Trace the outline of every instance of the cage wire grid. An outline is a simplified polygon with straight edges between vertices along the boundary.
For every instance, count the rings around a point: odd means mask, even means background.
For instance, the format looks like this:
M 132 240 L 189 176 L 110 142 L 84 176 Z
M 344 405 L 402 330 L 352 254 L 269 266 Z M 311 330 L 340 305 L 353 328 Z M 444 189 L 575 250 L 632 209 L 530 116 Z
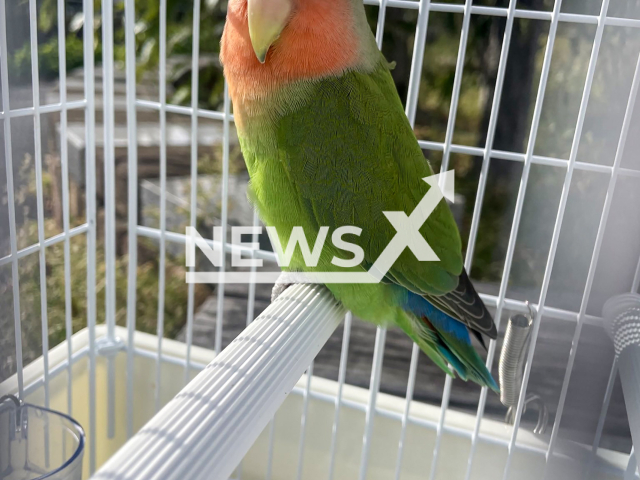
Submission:
M 465 261 L 466 270 L 471 270 L 491 158 L 523 163 L 523 167 L 498 296 L 481 294 L 487 305 L 496 308 L 495 320 L 499 327 L 504 309 L 527 313 L 525 302 L 507 297 L 507 288 L 532 164 L 565 168 L 564 181 L 534 321 L 532 338 L 511 436 L 509 442 L 480 433 L 487 397 L 487 388 L 481 390 L 472 432 L 445 425 L 452 384 L 451 377 L 446 377 L 438 422 L 430 422 L 409 416 L 415 386 L 419 349 L 413 345 L 403 414 L 376 406 L 384 355 L 385 329 L 377 328 L 367 405 L 341 398 L 346 375 L 351 329 L 351 314 L 345 318 L 336 397 L 311 391 L 312 363 L 305 387 L 293 390 L 304 398 L 296 478 L 301 479 L 309 398 L 335 403 L 330 452 L 329 479 L 333 479 L 340 409 L 346 407 L 366 412 L 359 479 L 366 478 L 375 415 L 402 420 L 395 476 L 400 478 L 407 427 L 410 423 L 437 431 L 429 478 L 435 479 L 443 432 L 471 439 L 465 479 L 469 480 L 479 440 L 508 447 L 503 479 L 509 478 L 514 451 L 519 448 L 540 450 L 516 443 L 542 316 L 576 324 L 558 406 L 548 447 L 541 451 L 548 463 L 554 454 L 583 324 L 600 324 L 603 320 L 586 312 L 617 181 L 623 176 L 640 178 L 640 171 L 621 167 L 621 163 L 640 83 L 640 56 L 637 62 L 613 164 L 609 167 L 576 160 L 605 26 L 640 28 L 640 20 L 607 16 L 610 0 L 603 1 L 598 15 L 561 13 L 562 0 L 555 0 L 552 12 L 517 9 L 517 0 L 510 0 L 507 8 L 478 6 L 467 0 L 462 4 L 449 4 L 420 0 L 365 0 L 365 4 L 379 6 L 376 39 L 381 48 L 387 11 L 388 7 L 419 10 L 405 111 L 412 126 L 415 122 L 430 11 L 463 14 L 450 108 L 444 142 L 418 140 L 423 149 L 442 152 L 442 171 L 448 170 L 451 154 L 467 154 L 483 158 Z M 94 9 L 93 0 L 83 0 L 84 100 L 66 101 L 66 78 L 65 0 L 57 0 L 60 102 L 40 105 L 36 0 L 29 0 L 30 49 L 33 86 L 33 107 L 11 109 L 8 68 L 6 0 L 0 0 L 0 77 L 3 109 L 0 113 L 4 130 L 9 223 L 10 254 L 0 259 L 0 266 L 11 265 L 18 390 L 20 398 L 42 387 L 45 406 L 49 406 L 49 379 L 67 370 L 68 374 L 68 413 L 72 413 L 72 366 L 85 357 L 89 359 L 89 457 L 90 473 L 96 468 L 96 354 L 103 354 L 108 358 L 108 432 L 112 436 L 115 426 L 115 366 L 113 352 L 121 347 L 115 334 L 116 240 L 115 234 L 114 57 L 114 0 L 101 1 L 103 62 L 106 302 L 106 338 L 96 339 L 96 120 L 95 116 Z M 198 140 L 197 129 L 200 118 L 223 121 L 222 222 L 222 249 L 229 253 L 233 248 L 226 242 L 227 230 L 231 107 L 226 83 L 222 112 L 199 108 L 197 95 L 192 95 L 190 107 L 167 103 L 167 0 L 160 0 L 159 101 L 140 100 L 136 95 L 135 0 L 125 0 L 126 99 L 128 154 L 128 247 L 129 254 L 127 304 L 127 436 L 133 435 L 133 356 L 154 356 L 156 364 L 155 409 L 160 409 L 161 374 L 163 362 L 183 365 L 185 385 L 194 371 L 205 367 L 192 361 L 195 285 L 189 284 L 185 360 L 163 355 L 166 242 L 184 244 L 186 236 L 167 230 L 166 215 L 167 155 L 167 113 L 188 116 L 191 121 L 190 168 L 190 223 L 196 224 Z M 610 176 L 579 311 L 568 311 L 545 305 L 573 175 L 576 170 L 595 172 Z M 573 139 L 568 160 L 534 154 L 556 35 L 560 23 L 596 25 L 595 33 Z M 549 29 L 526 153 L 494 150 L 494 139 L 515 18 L 548 21 Z M 506 21 L 484 149 L 453 143 L 471 16 L 506 17 Z M 11 120 L 20 117 L 33 117 L 34 126 L 38 243 L 18 250 L 11 137 Z M 24 386 L 21 332 L 19 259 L 36 253 L 39 257 L 44 378 Z M 160 122 L 160 228 L 139 226 L 138 209 L 137 109 L 158 111 Z M 158 287 L 157 353 L 135 349 L 137 258 L 138 236 L 158 240 L 160 247 Z M 44 233 L 41 120 L 43 114 L 60 113 L 63 219 L 63 232 L 47 239 Z M 67 361 L 51 370 L 48 363 L 47 293 L 45 263 L 47 248 L 61 243 L 64 249 Z M 67 113 L 71 110 L 85 110 L 86 159 L 86 218 L 80 226 L 69 227 L 69 177 L 67 143 Z M 87 237 L 87 304 L 88 348 L 72 352 L 70 240 L 78 235 Z M 613 362 L 592 446 L 592 463 L 599 445 L 618 367 Z M 192 69 L 198 70 L 200 35 L 200 0 L 193 1 Z M 215 352 L 222 351 L 224 284 L 218 285 Z M 274 437 L 273 419 L 269 428 L 269 451 L 266 478 L 271 479 Z M 250 284 L 246 323 L 254 318 L 255 284 Z M 265 251 L 246 251 L 248 255 L 275 263 L 275 255 Z M 486 367 L 491 368 L 495 357 L 496 341 L 490 341 Z M 631 288 L 636 292 L 640 284 L 640 259 Z M 199 75 L 192 75 L 191 91 L 198 92 Z M 631 454 L 629 470 L 636 468 Z M 224 255 L 220 271 L 225 272 Z M 254 213 L 253 225 L 259 225 Z

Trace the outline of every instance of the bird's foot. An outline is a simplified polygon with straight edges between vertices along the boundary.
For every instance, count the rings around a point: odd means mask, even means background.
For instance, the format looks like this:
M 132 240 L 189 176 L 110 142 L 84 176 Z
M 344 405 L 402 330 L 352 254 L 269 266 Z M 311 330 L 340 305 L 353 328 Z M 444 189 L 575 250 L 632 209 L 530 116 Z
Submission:
M 304 273 L 300 272 L 295 272 L 283 271 L 278 278 L 272 290 L 271 301 L 274 302 L 285 290 L 291 286 L 296 284 L 307 283 L 312 283 L 305 281 L 306 277 Z

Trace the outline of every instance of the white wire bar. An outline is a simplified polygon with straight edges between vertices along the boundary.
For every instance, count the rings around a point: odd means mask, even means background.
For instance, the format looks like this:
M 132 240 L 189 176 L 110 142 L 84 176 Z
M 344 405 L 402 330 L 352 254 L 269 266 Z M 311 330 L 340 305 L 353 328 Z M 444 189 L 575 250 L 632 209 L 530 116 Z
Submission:
M 409 372 L 409 376 L 407 385 L 407 389 L 405 397 L 405 405 L 402 417 L 401 432 L 399 441 L 395 474 L 395 480 L 399 480 L 401 476 L 404 447 L 406 435 L 406 431 L 409 420 L 410 409 L 414 391 L 416 378 L 419 355 L 420 349 L 416 343 L 413 343 Z
M 7 111 L 9 112 L 0 111 L 0 119 L 9 118 L 15 118 L 31 116 L 37 114 L 36 109 L 33 105 L 32 107 L 26 107 Z M 40 114 L 57 113 L 61 111 L 65 106 L 60 103 L 56 103 L 52 104 L 40 105 L 37 110 Z M 66 105 L 66 111 L 72 110 L 83 109 L 87 106 L 87 101 L 83 99 L 83 100 L 68 101 Z
M 4 130 L 4 151 L 5 157 L 9 221 L 9 229 L 12 275 L 13 311 L 14 321 L 16 361 L 19 398 L 24 399 L 23 369 L 20 300 L 19 275 L 17 249 L 17 237 L 16 228 L 14 183 L 12 145 L 11 136 L 11 118 L 5 118 L 3 126 Z M 2 100 L 3 108 L 10 112 L 9 78 L 8 73 L 6 6 L 5 0 L 1 0 L 0 7 L 0 82 L 2 89 Z
M 39 248 L 40 302 L 42 337 L 43 377 L 44 405 L 47 409 L 50 403 L 49 390 L 49 337 L 47 298 L 45 241 L 42 161 L 42 149 L 40 103 L 40 88 L 39 75 L 37 29 L 37 9 L 36 0 L 29 0 L 29 19 L 32 79 L 32 99 L 34 111 L 34 148 L 36 179 L 36 200 Z
M 311 384 L 313 373 L 313 360 L 307 370 L 306 376 L 307 374 L 305 389 L 303 395 L 303 405 L 301 419 L 301 426 L 300 433 L 297 469 L 296 479 L 301 480 L 303 475 L 305 442 L 307 433 L 307 419 L 309 407 Z
M 87 242 L 86 241 L 87 269 L 86 283 L 87 291 L 87 323 L 89 334 L 89 389 L 88 393 L 89 413 L 88 445 L 89 449 L 89 474 L 94 473 L 96 465 L 96 337 L 95 331 L 96 321 L 96 250 L 97 246 L 96 235 L 96 186 L 95 103 L 94 25 L 94 7 L 93 0 L 83 0 L 84 25 L 83 32 L 84 91 L 86 100 L 85 121 L 85 166 Z
M 252 265 L 250 269 L 251 273 L 248 295 L 247 311 L 246 322 L 246 327 L 252 322 L 255 317 L 255 309 L 256 291 L 255 276 L 257 269 L 256 265 Z M 254 209 L 252 227 L 258 227 L 260 223 L 258 212 L 256 209 Z M 257 234 L 254 233 L 252 236 L 252 243 L 257 243 L 259 239 Z M 252 252 L 252 258 L 254 255 Z
M 255 276 L 257 269 L 255 265 L 251 265 L 250 272 L 251 276 L 248 291 L 246 322 L 246 327 L 255 319 L 255 301 L 256 289 Z M 257 210 L 254 208 L 252 225 L 255 227 L 259 225 L 259 218 Z M 242 480 L 242 461 L 238 466 L 236 480 Z M 257 234 L 252 234 L 252 242 L 257 243 L 259 239 Z
M 269 424 L 268 452 L 267 464 L 266 471 L 265 480 L 272 480 L 273 461 L 273 457 L 275 444 L 275 414 L 270 421 Z
M 115 203 L 116 196 L 115 189 L 115 179 L 114 120 L 113 116 L 114 94 L 113 19 L 113 0 L 103 0 L 102 5 L 102 37 L 103 59 L 102 63 L 103 73 L 103 94 L 104 154 L 105 228 L 105 258 L 106 264 L 105 291 L 106 323 L 109 331 L 108 336 L 112 337 L 115 324 Z
M 584 324 L 583 320 L 588 304 L 591 292 L 609 215 L 618 178 L 617 172 L 621 164 L 624 153 L 638 92 L 638 88 L 640 84 L 640 55 L 636 66 L 629 97 L 613 165 L 613 172 L 610 179 L 604 204 L 588 274 L 580 308 L 578 320 L 572 341 L 571 349 L 560 396 L 546 458 L 548 463 L 552 456 L 560 426 L 564 409 L 567 393 L 579 344 L 580 335 Z
M 376 411 L 377 396 L 379 392 L 380 383 L 386 338 L 387 328 L 377 327 L 373 356 L 371 376 L 369 386 L 369 397 L 365 412 L 365 430 L 363 436 L 363 440 L 359 478 L 361 480 L 365 480 L 367 475 L 371 442 Z
M 198 108 L 195 111 L 198 117 L 222 121 L 225 117 L 224 112 L 213 110 Z M 194 113 L 194 108 L 192 107 L 168 104 L 164 106 L 168 113 L 179 114 L 189 116 Z M 141 108 L 159 111 L 161 107 L 159 102 L 148 100 L 136 99 L 136 105 Z M 234 116 L 230 114 L 229 119 L 234 122 Z
M 487 155 L 492 158 L 512 161 L 525 162 L 527 155 L 522 153 L 489 149 Z M 566 168 L 569 160 L 564 159 L 537 155 L 533 155 L 529 161 L 534 164 Z M 450 153 L 458 153 L 470 155 L 476 157 L 484 157 L 485 149 L 477 147 L 452 143 L 449 147 Z M 606 165 L 576 161 L 574 169 L 610 174 L 613 167 Z M 410 78 L 406 110 L 409 120 L 411 114 L 415 120 L 417 106 L 413 92 L 420 85 L 414 86 L 413 76 Z M 224 113 L 212 110 L 198 109 L 197 114 L 199 118 L 218 120 L 224 120 Z M 443 152 L 445 148 L 445 143 L 441 142 L 422 140 L 418 140 L 420 147 L 424 149 Z M 191 107 L 172 105 L 166 105 L 167 112 L 185 115 L 192 115 L 194 111 Z M 160 103 L 146 100 L 137 100 L 136 105 L 141 108 L 156 110 L 160 110 Z M 620 168 L 619 175 L 640 178 L 640 170 L 627 168 Z M 421 68 L 422 60 L 414 57 L 411 76 L 414 69 L 419 72 L 417 68 L 419 63 Z M 426 26 L 424 32 L 419 27 L 418 34 L 426 36 Z M 420 79 L 420 73 L 416 73 L 418 84 Z M 230 115 L 229 120 L 234 122 L 234 116 Z M 428 18 L 427 14 L 420 18 Z M 424 46 L 421 47 L 424 53 Z
M 226 252 L 228 224 L 228 197 L 230 142 L 230 101 L 228 85 L 225 79 L 224 86 L 224 107 L 223 130 L 223 155 L 222 186 L 221 193 L 222 197 L 221 214 L 222 248 L 222 252 Z M 220 260 L 220 265 L 219 272 L 223 281 L 217 285 L 217 309 L 216 320 L 215 343 L 214 347 L 216 353 L 220 353 L 222 349 L 222 342 L 224 315 L 224 295 L 225 289 L 224 276 L 226 269 L 226 255 L 222 253 Z
M 566 168 L 569 160 L 564 159 L 537 155 L 533 155 L 530 160 L 532 164 L 543 165 Z M 458 153 L 470 155 L 476 157 L 484 157 L 485 153 L 484 148 L 452 143 L 449 147 L 451 153 Z M 524 162 L 527 157 L 526 153 L 511 152 L 489 149 L 488 156 L 497 159 Z M 576 161 L 574 169 L 610 174 L 612 169 L 610 165 L 605 165 Z M 224 113 L 212 110 L 198 109 L 197 114 L 199 118 L 219 120 L 224 120 Z M 444 151 L 446 145 L 442 142 L 422 140 L 417 140 L 421 148 L 436 151 Z M 184 115 L 193 115 L 194 108 L 167 104 L 166 112 Z M 408 102 L 413 98 L 412 90 L 413 82 L 410 80 L 406 111 L 408 116 L 412 114 L 415 119 L 415 111 L 417 105 L 412 106 L 412 102 Z M 141 108 L 156 110 L 160 110 L 160 103 L 146 100 L 137 100 L 136 105 Z M 619 175 L 640 178 L 640 170 L 628 168 L 620 168 Z M 234 116 L 230 115 L 229 120 L 234 122 Z M 417 57 L 412 65 L 417 65 L 418 61 Z
M 345 381 L 347 364 L 352 322 L 352 315 L 349 311 L 345 316 L 344 323 L 344 327 L 339 367 L 338 380 L 338 389 L 335 402 L 330 451 L 330 462 L 329 467 L 328 480 L 333 480 L 335 469 L 335 465 L 340 414 L 342 405 L 343 389 Z
M 224 244 L 215 240 L 203 239 L 210 247 L 223 248 L 225 253 L 230 253 L 237 252 L 249 258 L 252 254 L 254 258 L 262 259 L 272 264 L 277 264 L 277 258 L 275 253 L 263 250 L 254 250 L 250 248 L 238 245 L 227 243 Z M 137 235 L 156 240 L 160 238 L 160 230 L 148 227 L 137 226 Z M 165 237 L 167 241 L 180 244 L 185 244 L 187 239 L 186 234 L 167 231 Z
M 463 9 L 463 22 L 460 36 L 458 53 L 457 57 L 455 74 L 449 113 L 445 136 L 443 155 L 440 171 L 445 173 L 448 169 L 451 151 L 450 150 L 454 133 L 461 88 L 468 37 L 470 25 L 472 0 L 466 0 Z
M 296 285 L 289 288 L 273 303 L 200 374 L 95 474 L 94 479 L 137 478 L 170 480 L 188 478 L 193 479 L 227 480 L 241 459 L 267 424 L 296 382 L 339 324 L 345 312 L 324 287 L 303 285 Z M 176 442 L 183 446 L 177 450 Z
M 548 258 L 542 283 L 539 304 L 544 306 L 550 282 L 562 224 L 570 190 L 574 168 L 590 95 L 599 52 L 605 25 L 605 20 L 610 0 L 603 0 L 598 24 L 594 40 L 582 97 L 567 170 L 561 196 Z M 542 314 L 538 311 L 533 325 L 529 350 L 523 376 L 518 405 L 516 411 L 514 424 L 507 461 L 504 472 L 504 479 L 508 480 L 512 457 L 512 445 L 515 444 L 524 406 L 525 398 L 535 350 Z
M 164 335 L 165 297 L 166 273 L 166 201 L 167 179 L 167 153 L 166 130 L 166 73 L 167 13 L 167 0 L 160 0 L 159 9 L 159 73 L 160 123 L 160 226 L 158 290 L 157 325 L 156 379 L 155 386 L 155 411 L 159 412 L 161 405 L 162 344 Z
M 561 13 L 559 17 L 560 21 L 569 23 L 590 24 L 598 24 L 598 17 L 594 15 L 577 14 L 567 13 Z M 473 6 L 471 10 L 471 14 L 490 16 L 503 17 L 507 17 L 507 8 L 497 7 Z M 551 12 L 519 9 L 516 12 L 516 18 L 552 21 L 552 16 Z M 435 3 L 430 4 L 430 10 L 435 12 L 464 13 L 465 6 L 460 4 L 455 4 Z M 640 19 L 609 17 L 606 20 L 606 25 L 627 27 L 640 28 Z M 417 1 L 413 0 L 386 0 L 386 6 L 391 7 L 409 9 L 420 9 Z M 364 0 L 364 3 L 370 5 L 380 5 L 381 0 Z
M 441 402 L 439 420 L 436 429 L 436 440 L 433 452 L 430 470 L 429 479 L 433 480 L 436 478 L 439 456 L 442 437 L 444 430 L 444 425 L 446 413 L 449 407 L 450 396 L 452 383 L 452 376 L 446 375 L 445 384 L 443 390 L 443 394 Z
M 384 33 L 384 29 L 386 16 L 386 7 L 389 0 L 380 0 L 379 4 L 378 21 L 377 19 L 376 33 L 375 35 L 378 48 L 380 50 L 382 49 L 382 45 Z
M 57 0 L 58 44 L 59 91 L 61 107 L 60 118 L 60 149 L 63 227 L 64 241 L 63 245 L 64 257 L 64 269 L 65 321 L 65 331 L 67 346 L 67 354 L 70 359 L 72 355 L 72 339 L 73 331 L 72 316 L 70 240 L 69 233 L 70 227 L 69 194 L 68 144 L 67 137 L 67 112 L 66 108 L 67 100 L 66 55 L 66 33 L 65 4 L 64 0 Z M 69 415 L 72 415 L 72 404 L 73 378 L 71 368 L 69 366 L 67 389 L 67 407 Z
M 105 204 L 104 208 L 105 238 L 105 320 L 107 327 L 107 340 L 111 343 L 115 343 L 116 305 L 116 225 L 115 152 L 114 137 L 115 133 L 114 90 L 114 0 L 102 0 L 102 58 L 103 80 L 103 123 L 104 153 L 103 157 L 104 169 L 104 192 Z M 115 434 L 115 365 L 113 356 L 108 356 L 107 361 L 107 369 L 108 437 L 112 439 Z
M 416 100 L 413 101 L 415 88 L 419 88 L 419 83 L 422 61 L 418 56 L 412 63 L 412 74 L 416 69 L 417 80 L 410 76 L 406 110 L 407 115 L 413 124 L 417 107 Z M 499 150 L 488 149 L 487 154 L 491 158 L 521 162 L 525 162 L 527 157 L 526 153 L 510 152 Z M 458 153 L 470 155 L 476 157 L 484 157 L 485 153 L 484 148 L 452 143 L 449 147 L 450 153 Z M 537 155 L 533 155 L 530 160 L 534 164 L 567 168 L 568 160 L 564 159 Z M 612 166 L 575 161 L 575 169 L 610 174 Z M 420 147 L 424 149 L 444 152 L 446 143 L 442 142 L 418 140 Z M 197 109 L 197 117 L 202 118 L 220 120 L 224 120 L 224 113 L 212 110 Z M 193 115 L 194 108 L 167 104 L 165 108 L 167 112 L 185 115 Z M 135 104 L 141 108 L 156 110 L 160 110 L 160 103 L 146 100 L 137 100 Z M 640 178 L 640 170 L 627 168 L 619 168 L 619 175 Z M 418 23 L 418 35 L 426 35 L 426 28 L 422 29 Z M 423 18 L 428 19 L 428 15 L 424 14 L 419 20 Z M 234 122 L 234 116 L 230 115 L 229 120 Z M 424 44 L 422 50 L 424 54 Z M 414 86 L 416 81 L 418 85 Z
M 419 10 L 418 15 L 412 61 L 409 80 L 406 106 L 405 107 L 405 112 L 412 127 L 414 126 L 417 109 L 418 95 L 422 76 L 422 72 L 429 17 L 429 12 L 431 4 L 431 0 L 420 0 L 418 6 Z
M 567 168 L 569 160 L 536 155 L 532 155 L 529 161 L 533 164 L 550 166 L 562 168 Z M 492 158 L 512 161 L 523 162 L 527 162 L 527 154 L 503 151 L 499 150 L 488 150 L 488 156 Z M 611 166 L 576 161 L 574 168 L 579 170 L 610 174 L 612 170 Z M 465 154 L 477 157 L 483 157 L 485 150 L 479 147 L 476 147 L 454 144 L 450 148 L 451 152 Z M 437 142 L 419 140 L 418 142 L 421 148 L 437 151 L 444 151 L 444 144 Z M 619 168 L 619 175 L 640 178 L 639 170 L 624 168 Z
M 191 186 L 190 197 L 190 226 L 195 228 L 197 221 L 198 164 L 198 140 L 197 136 L 198 128 L 198 117 L 197 113 L 199 96 L 199 55 L 200 33 L 200 14 L 201 4 L 200 0 L 194 0 L 193 5 L 192 44 L 191 83 L 191 133 L 190 182 Z M 187 315 L 186 338 L 187 349 L 186 352 L 186 367 L 184 373 L 184 384 L 188 384 L 190 373 L 191 350 L 193 341 L 193 329 L 195 310 L 195 284 L 191 283 L 188 286 Z M 190 266 L 190 271 L 192 272 L 196 269 Z
M 591 456 L 588 464 L 585 469 L 586 472 L 592 471 L 593 464 L 595 463 L 599 446 L 603 431 L 613 390 L 618 372 L 618 361 L 617 357 L 614 357 L 608 381 L 606 388 L 602 406 L 592 446 Z
M 71 238 L 89 232 L 89 225 L 86 223 L 70 229 L 68 235 L 61 233 L 44 240 L 44 243 L 38 243 L 17 251 L 17 257 L 20 259 L 40 251 L 42 244 L 46 248 L 63 242 L 67 236 Z M 0 258 L 0 266 L 2 266 L 11 263 L 13 259 L 13 255 L 10 255 Z
M 128 171 L 128 243 L 127 328 L 127 346 L 134 345 L 137 304 L 137 290 L 138 238 L 134 233 L 138 222 L 138 165 L 136 100 L 136 60 L 135 37 L 135 0 L 126 0 L 125 7 L 126 88 L 127 119 Z M 134 365 L 134 350 L 129 347 L 127 351 L 127 439 L 133 435 Z

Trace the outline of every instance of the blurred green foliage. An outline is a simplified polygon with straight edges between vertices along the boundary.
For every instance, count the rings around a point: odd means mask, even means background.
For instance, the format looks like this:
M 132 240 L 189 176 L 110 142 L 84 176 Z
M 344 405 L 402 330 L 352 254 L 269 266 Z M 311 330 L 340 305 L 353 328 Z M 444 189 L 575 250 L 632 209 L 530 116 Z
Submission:
M 41 355 L 42 347 L 40 265 L 39 253 L 34 253 L 19 260 L 21 330 L 23 349 L 23 361 L 25 365 Z M 65 262 L 64 247 L 61 242 L 46 249 L 45 263 L 47 306 L 48 340 L 50 349 L 65 340 L 67 329 Z M 139 239 L 139 261 L 137 275 L 136 330 L 155 334 L 157 327 L 159 258 L 157 245 L 146 239 Z M 175 338 L 185 324 L 187 317 L 188 285 L 185 281 L 185 261 L 183 256 L 168 256 L 166 258 L 166 282 L 164 312 L 164 334 L 166 338 Z M 70 239 L 70 283 L 71 307 L 69 318 L 72 334 L 87 326 L 87 253 L 85 236 L 81 235 Z M 12 290 L 11 265 L 0 268 L 0 329 L 0 380 L 14 373 L 16 368 L 15 361 L 14 320 L 12 305 Z M 115 316 L 117 325 L 126 326 L 126 311 L 128 254 L 116 257 L 115 270 L 116 298 Z M 105 322 L 105 280 L 106 268 L 103 237 L 102 233 L 98 238 L 95 260 L 97 284 L 96 289 L 96 320 L 98 324 Z M 17 228 L 18 245 L 32 245 L 38 243 L 37 223 L 30 219 L 29 209 L 34 207 L 23 202 L 22 213 L 26 222 Z M 19 173 L 29 179 L 16 193 L 16 198 L 35 199 L 35 172 L 30 158 L 25 158 Z M 50 173 L 45 172 L 43 176 L 43 197 L 50 200 L 54 195 Z M 46 238 L 50 238 L 59 232 L 54 219 L 48 219 L 44 224 Z M 208 289 L 197 286 L 195 293 L 195 304 L 200 305 L 208 293 Z
M 37 20 L 38 30 L 37 34 L 39 67 L 41 81 L 55 80 L 59 74 L 58 22 L 57 4 L 56 0 L 39 0 L 37 10 Z M 74 8 L 70 8 L 66 20 L 65 26 L 66 60 L 67 70 L 73 70 L 83 65 L 83 44 L 80 26 L 77 21 L 82 16 Z M 29 41 L 28 32 L 23 32 L 24 42 L 15 48 L 8 58 L 9 68 L 12 81 L 22 83 L 31 81 L 31 45 Z M 18 0 L 15 13 L 21 20 L 26 21 L 28 0 Z M 95 53 L 101 52 L 99 46 Z
M 190 104 L 191 98 L 193 27 L 193 3 L 180 0 L 167 0 L 167 34 L 166 47 L 168 63 L 167 81 L 171 85 L 169 103 L 184 105 Z M 200 18 L 199 62 L 198 66 L 199 84 L 198 100 L 201 107 L 220 110 L 223 100 L 224 82 L 221 65 L 218 57 L 226 13 L 227 0 L 202 0 Z M 160 47 L 160 3 L 156 0 L 136 0 L 136 51 L 138 80 L 157 81 Z M 124 46 L 124 31 L 120 22 L 118 22 L 115 35 L 116 42 L 115 59 L 123 64 L 126 57 Z M 122 19 L 124 5 L 120 3 L 116 7 Z

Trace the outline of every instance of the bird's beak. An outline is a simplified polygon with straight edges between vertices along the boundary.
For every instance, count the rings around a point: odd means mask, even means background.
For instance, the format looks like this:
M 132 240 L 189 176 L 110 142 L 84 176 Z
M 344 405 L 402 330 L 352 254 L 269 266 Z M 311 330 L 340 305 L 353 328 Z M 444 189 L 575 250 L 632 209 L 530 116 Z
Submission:
M 288 21 L 291 14 L 293 0 L 248 0 L 248 18 L 249 32 L 253 48 L 258 59 L 262 63 L 264 63 L 270 46 L 277 40 Z

